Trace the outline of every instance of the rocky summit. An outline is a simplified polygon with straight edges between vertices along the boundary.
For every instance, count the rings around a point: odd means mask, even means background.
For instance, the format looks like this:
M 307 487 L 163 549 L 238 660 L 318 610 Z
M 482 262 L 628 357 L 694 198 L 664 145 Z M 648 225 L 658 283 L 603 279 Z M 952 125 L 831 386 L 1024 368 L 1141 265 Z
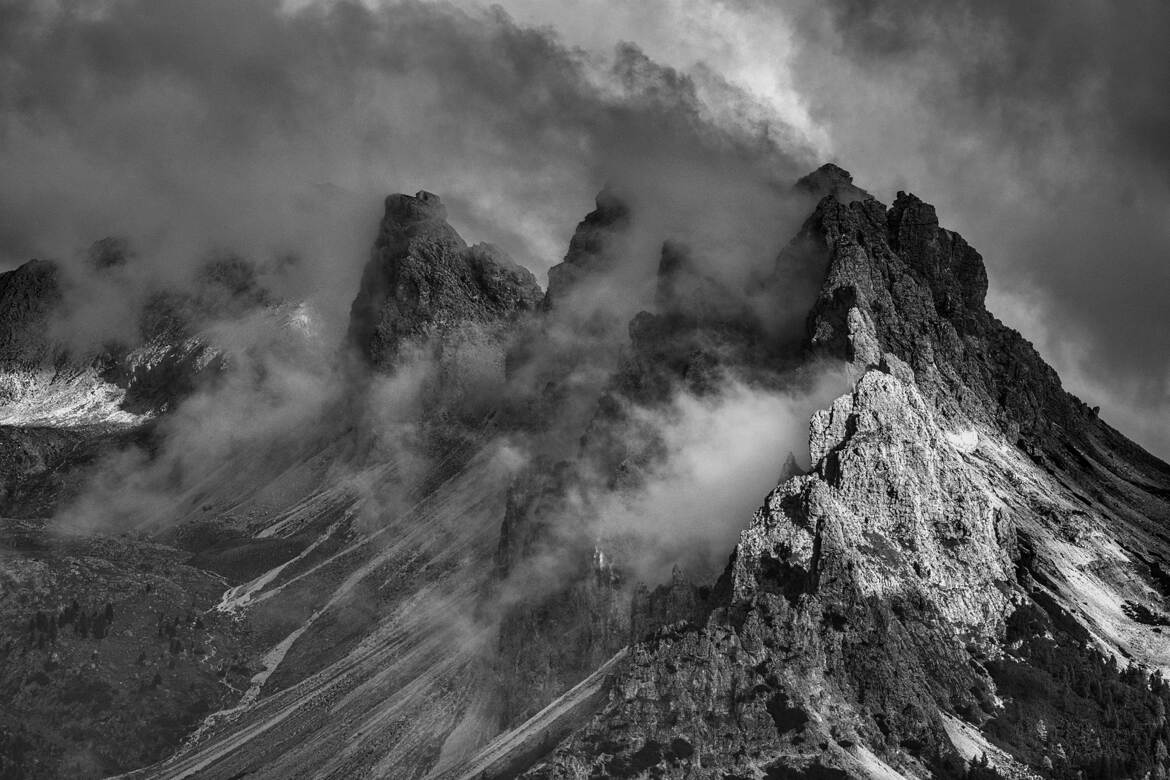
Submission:
M 871 778 L 1166 778 L 1170 769 L 1170 535 L 1170 467 L 1131 442 L 1067 390 L 1034 347 L 985 308 L 988 276 L 982 257 L 916 196 L 902 192 L 887 206 L 830 164 L 793 183 L 790 197 L 808 207 L 785 244 L 740 284 L 680 236 L 658 236 L 660 252 L 642 268 L 632 248 L 643 245 L 637 205 L 607 188 L 577 228 L 546 290 L 498 248 L 463 241 L 436 194 L 390 195 L 339 344 L 316 344 L 303 303 L 279 298 L 245 258 L 213 257 L 187 288 L 150 289 L 140 296 L 137 336 L 118 344 L 80 345 L 63 338 L 72 282 L 55 263 L 34 260 L 0 277 L 0 776 L 179 778 L 681 778 L 720 780 Z M 141 260 L 123 240 L 105 239 L 91 250 L 86 275 L 129 274 Z M 771 431 L 779 414 L 798 417 L 799 443 Z M 758 488 L 739 488 L 744 471 L 768 475 Z

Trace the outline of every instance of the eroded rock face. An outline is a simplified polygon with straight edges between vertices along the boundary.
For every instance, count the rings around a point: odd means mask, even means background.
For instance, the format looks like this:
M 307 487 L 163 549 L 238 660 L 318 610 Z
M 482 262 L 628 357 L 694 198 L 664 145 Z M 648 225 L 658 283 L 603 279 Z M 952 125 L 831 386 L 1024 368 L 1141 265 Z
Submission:
M 971 661 L 994 646 L 1019 594 L 1014 583 L 1011 533 L 980 474 L 971 470 L 902 366 L 890 373 L 874 368 L 862 376 L 855 389 L 812 421 L 813 473 L 790 478 L 775 490 L 744 533 L 705 622 L 695 622 L 694 599 L 682 599 L 684 617 L 637 647 L 628 670 L 616 681 L 608 709 L 564 748 L 546 771 L 549 777 L 587 777 L 615 769 L 648 744 L 686 743 L 693 755 L 675 755 L 672 777 L 719 777 L 734 771 L 749 776 L 774 764 L 796 767 L 823 765 L 856 774 L 864 759 L 858 746 L 884 753 L 886 761 L 906 772 L 922 771 L 922 756 L 947 744 L 938 705 L 975 714 L 988 705 L 992 683 Z
M 828 259 L 827 275 L 809 321 L 810 346 L 868 365 L 886 351 L 894 353 L 915 371 L 917 382 L 943 413 L 987 421 L 999 427 L 1011 442 L 1021 439 L 1036 445 L 1063 432 L 1073 435 L 1090 421 L 1090 409 L 1062 389 L 1059 378 L 1026 340 L 988 313 L 984 306 L 988 282 L 981 256 L 957 234 L 940 227 L 934 208 L 912 195 L 901 193 L 889 209 L 873 198 L 843 203 L 835 197 L 824 197 L 804 228 L 807 236 L 821 244 Z
M 843 204 L 848 204 L 854 201 L 865 200 L 872 197 L 868 192 L 854 185 L 852 175 L 847 171 L 832 163 L 827 163 L 797 181 L 796 187 L 820 199 L 826 196 L 831 196 Z
M 511 261 L 495 248 L 484 244 L 468 247 L 446 220 L 446 209 L 436 195 L 421 191 L 416 196 L 392 195 L 386 199 L 386 210 L 373 251 L 362 278 L 360 289 L 351 309 L 349 339 L 369 365 L 387 369 L 395 365 L 401 353 L 411 344 L 420 345 L 432 338 L 481 338 L 489 342 L 498 337 L 501 328 L 513 322 L 520 314 L 535 309 L 541 292 L 532 274 Z

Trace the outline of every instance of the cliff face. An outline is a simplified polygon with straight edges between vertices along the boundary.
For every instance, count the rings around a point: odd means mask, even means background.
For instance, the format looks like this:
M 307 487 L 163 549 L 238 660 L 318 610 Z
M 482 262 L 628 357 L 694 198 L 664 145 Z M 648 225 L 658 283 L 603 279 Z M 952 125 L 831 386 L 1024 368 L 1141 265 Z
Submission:
M 978 663 L 997 647 L 1014 603 L 1024 598 L 1014 576 L 1015 528 L 990 489 L 1003 475 L 972 467 L 961 436 L 945 431 L 901 364 L 891 362 L 891 374 L 875 368 L 862 376 L 854 390 L 812 421 L 813 472 L 784 481 L 768 498 L 743 535 L 704 619 L 689 615 L 635 645 L 627 672 L 616 679 L 607 709 L 538 775 L 584 777 L 637 763 L 655 749 L 662 751 L 662 768 L 678 776 L 710 777 L 822 765 L 865 777 L 866 765 L 884 763 L 911 775 L 925 770 L 914 755 L 930 757 L 948 744 L 943 713 L 961 713 L 977 721 L 993 708 L 993 683 Z

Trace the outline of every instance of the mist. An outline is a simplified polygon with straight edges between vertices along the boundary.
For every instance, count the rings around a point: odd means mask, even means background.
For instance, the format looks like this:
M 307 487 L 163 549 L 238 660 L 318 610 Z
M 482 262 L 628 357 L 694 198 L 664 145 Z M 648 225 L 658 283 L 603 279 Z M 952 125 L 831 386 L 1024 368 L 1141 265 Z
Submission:
M 259 263 L 297 255 L 302 269 L 284 279 L 288 298 L 310 297 L 330 333 L 340 335 L 382 195 L 426 188 L 443 194 L 464 237 L 496 243 L 539 276 L 558 259 L 575 222 L 604 183 L 624 180 L 685 228 L 711 202 L 738 202 L 743 224 L 765 222 L 775 204 L 772 181 L 789 181 L 825 159 L 837 160 L 881 199 L 907 188 L 938 205 L 941 218 L 981 250 L 990 268 L 992 309 L 1036 343 L 1074 391 L 1138 440 L 1164 454 L 1169 346 L 1161 322 L 1170 193 L 1162 167 L 1166 118 L 1159 95 L 1162 70 L 1142 54 L 1161 45 L 1157 12 L 1108 15 L 1084 2 L 1061 10 L 909 5 L 884 11 L 865 3 L 775 8 L 756 3 L 661 0 L 633 10 L 600 0 L 571 7 L 514 0 L 492 9 L 425 3 L 130 2 L 80 8 L 49 3 L 10 3 L 3 8 L 0 170 L 0 268 L 43 256 L 79 269 L 88 244 L 106 235 L 127 236 L 143 262 L 125 284 L 92 292 L 83 272 L 73 302 L 112 297 L 111 313 L 141 290 L 183 284 L 209 251 L 228 249 Z M 65 332 L 124 338 L 123 317 L 105 314 Z
M 217 0 L 193 3 L 125 1 L 88 9 L 41 4 L 7 6 L 4 21 L 4 71 L 10 74 L 0 95 L 0 173 L 10 184 L 0 196 L 0 264 L 11 266 L 35 256 L 63 261 L 71 270 L 75 302 L 94 297 L 81 259 L 90 243 L 107 235 L 126 237 L 140 261 L 128 284 L 100 289 L 108 316 L 83 318 L 90 339 L 125 335 L 118 290 L 133 299 L 145 289 L 183 285 L 210 251 L 230 251 L 260 265 L 285 257 L 299 258 L 298 271 L 282 279 L 281 295 L 310 300 L 328 333 L 341 334 L 383 196 L 427 188 L 443 194 L 465 239 L 495 243 L 540 276 L 558 260 L 576 219 L 603 183 L 620 183 L 632 198 L 685 226 L 703 220 L 705 203 L 733 200 L 743 207 L 719 212 L 757 221 L 776 205 L 775 183 L 788 182 L 812 165 L 812 157 L 781 119 L 755 111 L 749 94 L 703 70 L 687 73 L 657 64 L 630 43 L 600 54 L 567 47 L 553 30 L 520 28 L 504 11 L 407 2 L 368 6 L 344 2 L 289 7 L 273 1 L 241 4 Z M 702 232 L 735 232 L 737 225 L 708 219 Z
M 1069 389 L 1092 406 L 1101 405 L 1103 418 L 1163 458 L 1170 456 L 1170 350 L 1162 303 L 1170 293 L 1167 156 L 1170 120 L 1163 95 L 1168 73 L 1163 50 L 1170 19 L 1163 5 L 1146 2 L 1120 9 L 1082 0 L 1070 3 L 879 3 L 851 0 L 773 4 L 744 0 L 654 0 L 634 6 L 603 0 L 566 4 L 505 0 L 501 4 L 520 21 L 554 26 L 565 40 L 594 52 L 609 47 L 616 28 L 657 61 L 685 71 L 700 63 L 785 119 L 821 162 L 834 161 L 853 173 L 857 184 L 888 204 L 898 190 L 907 190 L 936 205 L 942 224 L 961 233 L 985 257 L 990 277 L 989 309 L 1024 334 L 1055 367 Z
M 812 376 L 784 391 L 757 388 L 731 379 L 714 394 L 700 396 L 679 390 L 666 408 L 634 410 L 636 422 L 660 437 L 664 456 L 652 465 L 634 490 L 598 494 L 589 503 L 597 514 L 593 532 L 605 547 L 616 549 L 617 558 L 640 581 L 654 586 L 668 581 L 676 565 L 695 582 L 715 580 L 742 532 L 769 492 L 781 481 L 783 466 L 790 455 L 803 468 L 809 468 L 809 420 L 813 411 L 826 407 L 849 388 L 853 380 L 844 364 L 818 366 Z

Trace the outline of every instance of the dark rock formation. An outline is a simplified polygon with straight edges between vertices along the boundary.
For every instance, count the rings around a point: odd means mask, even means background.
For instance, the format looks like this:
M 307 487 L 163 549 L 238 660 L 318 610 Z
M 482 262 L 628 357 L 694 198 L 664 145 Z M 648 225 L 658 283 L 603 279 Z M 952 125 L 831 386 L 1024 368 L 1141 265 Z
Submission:
M 806 225 L 806 232 L 818 238 L 828 258 L 828 274 L 809 321 L 811 346 L 872 365 L 887 351 L 898 355 L 915 371 L 919 384 L 945 412 L 994 422 L 1012 440 L 1035 442 L 1063 431 L 1071 434 L 1086 424 L 1090 410 L 1062 389 L 1059 378 L 1026 340 L 986 311 L 984 304 L 988 281 L 981 257 L 957 234 L 940 227 L 933 207 L 912 196 L 902 192 L 889 210 L 873 199 L 844 204 L 832 197 L 823 199 Z
M 707 272 L 684 245 L 669 240 L 663 245 L 652 297 L 621 333 L 603 302 L 591 307 L 588 295 L 621 272 L 618 250 L 630 212 L 605 190 L 598 197 L 598 207 L 578 227 L 565 261 L 550 272 L 550 301 L 522 344 L 528 364 L 512 353 L 517 375 L 540 360 L 541 403 L 529 404 L 524 425 L 540 451 L 556 449 L 544 443 L 571 441 L 563 460 L 543 458 L 518 477 L 510 493 L 499 556 L 505 578 L 525 580 L 524 596 L 509 606 L 500 630 L 504 726 L 514 726 L 535 713 L 551 696 L 579 682 L 631 640 L 691 609 L 676 606 L 679 599 L 695 602 L 698 586 L 682 582 L 665 596 L 642 592 L 626 574 L 631 561 L 646 552 L 622 540 L 598 540 L 593 533 L 600 509 L 581 499 L 605 490 L 618 494 L 637 492 L 649 472 L 668 455 L 660 434 L 639 412 L 664 409 L 681 390 L 702 397 L 716 393 L 732 379 L 775 389 L 799 380 L 789 374 L 801 357 L 800 342 L 776 337 L 754 312 L 746 292 L 734 290 Z M 556 570 L 555 581 L 533 581 L 527 568 L 533 561 Z
M 628 338 L 628 317 L 652 301 L 640 299 L 640 288 L 615 282 L 615 278 L 632 273 L 624 248 L 632 218 L 630 206 L 610 189 L 603 189 L 596 197 L 596 207 L 577 226 L 564 259 L 549 270 L 549 288 L 541 302 L 540 311 L 513 339 L 506 356 L 509 398 L 509 425 L 534 432 L 541 454 L 554 458 L 575 457 L 577 441 L 595 413 L 599 399 L 621 361 Z
M 106 237 L 91 245 L 87 254 L 87 258 L 91 266 L 96 270 L 100 271 L 124 266 L 134 258 L 134 254 L 127 239 L 120 237 Z
M 9 367 L 25 367 L 34 366 L 46 360 L 52 360 L 53 345 L 49 341 L 48 327 L 50 315 L 62 298 L 58 268 L 53 263 L 42 260 L 32 260 L 15 269 L 0 275 L 0 364 Z
M 852 174 L 831 162 L 823 165 L 815 171 L 801 178 L 796 184 L 797 189 L 808 193 L 819 200 L 824 197 L 831 196 L 839 202 L 846 205 L 855 201 L 868 199 L 872 197 L 869 193 L 853 184 Z
M 612 237 L 623 232 L 630 225 L 631 213 L 628 204 L 613 190 L 605 188 L 596 196 L 596 209 L 589 213 L 577 226 L 571 239 L 568 251 L 563 261 L 549 270 L 548 289 L 542 302 L 542 309 L 551 309 L 564 302 L 583 281 L 591 279 L 597 281 L 606 278 L 624 259 L 613 250 Z
M 487 244 L 468 247 L 446 220 L 446 209 L 436 195 L 420 191 L 416 196 L 392 195 L 387 198 L 384 216 L 370 261 L 366 266 L 359 291 L 351 310 L 349 339 L 366 361 L 376 368 L 392 368 L 410 343 L 421 347 L 430 338 L 441 340 L 477 329 L 490 341 L 521 314 L 535 309 L 541 294 L 533 275 Z

